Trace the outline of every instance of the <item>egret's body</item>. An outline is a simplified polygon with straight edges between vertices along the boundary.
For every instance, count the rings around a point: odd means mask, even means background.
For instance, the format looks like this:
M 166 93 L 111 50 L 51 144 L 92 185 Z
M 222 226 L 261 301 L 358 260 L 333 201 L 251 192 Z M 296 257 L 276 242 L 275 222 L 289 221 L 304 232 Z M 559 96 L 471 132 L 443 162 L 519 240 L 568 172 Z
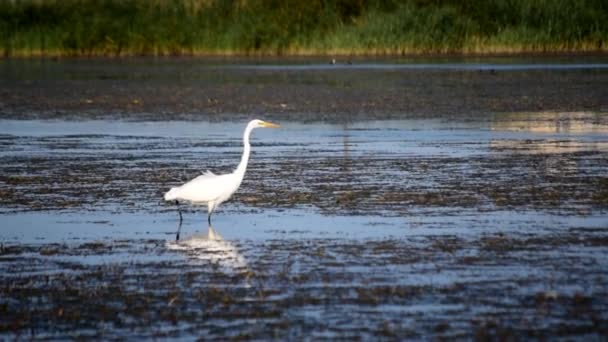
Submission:
M 259 120 L 251 120 L 244 131 L 243 140 L 244 148 L 241 160 L 235 171 L 228 174 L 216 175 L 209 171 L 178 187 L 171 188 L 164 196 L 165 201 L 187 201 L 196 204 L 207 204 L 208 208 L 208 221 L 211 222 L 211 215 L 216 208 L 223 202 L 229 199 L 238 189 L 244 177 L 248 162 L 251 149 L 249 139 L 251 132 L 254 128 L 262 127 L 275 128 L 280 126 Z

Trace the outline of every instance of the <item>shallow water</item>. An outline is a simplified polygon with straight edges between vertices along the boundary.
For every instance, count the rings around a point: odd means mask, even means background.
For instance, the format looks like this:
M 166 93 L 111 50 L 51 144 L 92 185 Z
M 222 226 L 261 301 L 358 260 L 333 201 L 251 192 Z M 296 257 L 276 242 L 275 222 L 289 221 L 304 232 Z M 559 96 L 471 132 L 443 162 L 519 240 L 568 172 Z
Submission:
M 162 202 L 163 192 L 207 170 L 226 173 L 235 167 L 241 154 L 242 114 L 206 120 L 168 120 L 164 113 L 145 121 L 131 112 L 99 121 L 88 114 L 36 119 L 31 107 L 24 112 L 27 120 L 16 120 L 9 113 L 0 120 L 0 336 L 5 338 L 188 339 L 199 337 L 211 339 L 394 338 L 567 338 L 601 340 L 608 336 L 608 117 L 601 110 L 496 112 L 451 116 L 370 115 L 366 120 L 319 120 L 323 115 L 303 116 L 301 121 L 281 120 L 281 130 L 256 129 L 252 138 L 253 152 L 246 176 L 239 191 L 214 214 L 212 227 L 207 226 L 205 209 L 180 204 L 184 219 L 177 242 L 178 215 L 176 205 Z M 99 66 L 94 73 L 112 71 Z

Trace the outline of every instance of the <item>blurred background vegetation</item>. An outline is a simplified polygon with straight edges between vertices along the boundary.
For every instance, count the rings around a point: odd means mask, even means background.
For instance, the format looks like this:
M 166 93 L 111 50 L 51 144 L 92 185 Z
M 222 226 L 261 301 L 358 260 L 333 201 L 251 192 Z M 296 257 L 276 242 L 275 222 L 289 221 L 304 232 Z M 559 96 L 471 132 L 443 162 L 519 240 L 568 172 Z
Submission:
M 0 4 L 0 48 L 4 56 L 186 55 L 339 55 L 362 54 L 489 53 L 608 51 L 608 0 L 299 0 L 2 0 Z

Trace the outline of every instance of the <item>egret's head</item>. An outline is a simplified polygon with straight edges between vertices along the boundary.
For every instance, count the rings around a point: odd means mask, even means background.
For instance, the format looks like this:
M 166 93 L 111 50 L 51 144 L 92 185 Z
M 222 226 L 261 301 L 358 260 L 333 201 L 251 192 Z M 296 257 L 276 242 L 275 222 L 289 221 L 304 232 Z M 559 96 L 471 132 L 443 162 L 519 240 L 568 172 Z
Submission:
M 280 126 L 276 124 L 260 120 L 256 119 L 251 121 L 250 124 L 251 125 L 255 128 L 261 127 L 262 128 L 279 128 Z

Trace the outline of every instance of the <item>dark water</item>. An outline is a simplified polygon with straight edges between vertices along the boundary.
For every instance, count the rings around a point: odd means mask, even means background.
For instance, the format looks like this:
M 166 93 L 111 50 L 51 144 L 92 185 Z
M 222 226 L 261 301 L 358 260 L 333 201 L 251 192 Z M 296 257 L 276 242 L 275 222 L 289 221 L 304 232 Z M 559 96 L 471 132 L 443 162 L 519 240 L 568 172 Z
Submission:
M 138 64 L 130 73 L 108 82 L 98 77 L 125 67 L 124 63 L 58 62 L 45 74 L 23 62 L 1 82 L 5 88 L 11 83 L 18 94 L 1 92 L 4 106 L 0 128 L 0 293 L 0 336 L 27 338 L 181 339 L 206 338 L 284 339 L 433 338 L 554 338 L 601 340 L 608 336 L 608 117 L 603 111 L 605 89 L 590 89 L 606 82 L 603 64 L 594 60 L 566 68 L 567 62 L 510 64 L 476 60 L 472 71 L 470 63 L 430 64 L 430 74 L 416 74 L 429 92 L 410 110 L 395 111 L 402 100 L 394 86 L 425 66 L 397 64 L 341 65 L 348 75 L 337 75 L 335 70 L 312 62 L 314 75 L 301 64 L 221 64 L 210 71 L 227 70 L 227 78 L 203 81 L 226 86 L 219 93 L 238 102 L 251 96 L 263 103 L 274 90 L 275 96 L 291 98 L 296 86 L 312 82 L 295 102 L 287 101 L 266 114 L 231 110 L 254 102 L 217 106 L 217 117 L 185 100 L 183 111 L 172 102 L 139 97 L 140 102 L 158 101 L 167 109 L 156 112 L 131 101 L 131 108 L 111 109 L 120 89 L 167 86 L 160 93 L 191 87 L 193 76 L 145 79 L 142 75 L 181 69 L 176 62 Z M 207 227 L 205 209 L 181 205 L 184 216 L 180 242 L 174 242 L 178 219 L 175 205 L 161 202 L 163 192 L 209 169 L 217 173 L 231 171 L 239 160 L 245 119 L 253 116 L 280 121 L 282 129 L 254 131 L 252 156 L 242 188 L 214 216 L 213 227 Z M 529 93 L 532 98 L 553 99 L 563 90 L 571 98 L 543 104 L 560 110 L 481 111 L 489 103 L 507 104 L 509 99 L 495 99 L 491 94 Z M 458 94 L 473 94 L 452 115 L 442 111 L 442 87 L 447 84 Z M 559 92 L 556 84 L 540 90 L 522 67 L 542 78 L 572 82 Z M 322 99 L 335 98 L 333 114 L 316 110 L 315 93 Z M 390 103 L 352 110 L 379 93 L 386 93 Z M 250 86 L 237 86 L 231 81 L 249 67 L 263 74 L 249 74 Z M 69 96 L 91 91 L 98 96 L 70 107 Z M 494 83 L 494 90 L 464 88 L 463 74 L 475 85 Z M 331 82 L 345 77 L 357 81 L 348 86 Z M 365 88 L 361 78 L 372 74 L 373 87 Z M 21 98 L 24 88 L 35 95 L 30 103 Z M 62 77 L 77 68 L 83 68 L 76 79 Z M 421 115 L 434 109 L 437 115 Z

